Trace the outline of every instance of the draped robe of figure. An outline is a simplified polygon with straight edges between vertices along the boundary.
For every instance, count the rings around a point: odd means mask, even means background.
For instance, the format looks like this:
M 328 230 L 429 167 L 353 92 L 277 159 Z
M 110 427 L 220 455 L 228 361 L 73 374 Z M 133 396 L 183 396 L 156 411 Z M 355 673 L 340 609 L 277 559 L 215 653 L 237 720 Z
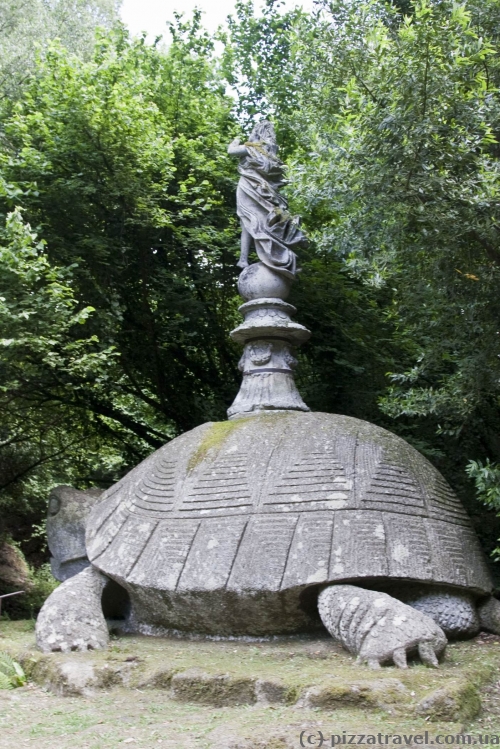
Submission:
M 237 213 L 243 226 L 252 237 L 259 260 L 270 268 L 285 276 L 293 279 L 297 271 L 295 249 L 307 242 L 297 222 L 288 212 L 287 200 L 277 190 L 286 183 L 283 177 L 284 165 L 272 152 L 272 145 L 264 143 L 257 144 L 245 144 L 246 154 L 240 158 L 238 169 L 240 178 L 237 189 Z

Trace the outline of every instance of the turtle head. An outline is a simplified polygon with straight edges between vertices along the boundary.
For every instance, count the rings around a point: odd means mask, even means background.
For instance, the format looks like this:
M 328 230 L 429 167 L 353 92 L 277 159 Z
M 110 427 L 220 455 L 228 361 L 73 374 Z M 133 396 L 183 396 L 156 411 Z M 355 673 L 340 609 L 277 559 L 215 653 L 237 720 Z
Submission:
M 91 489 L 83 491 L 77 490 L 69 486 L 59 486 L 53 489 L 49 497 L 47 524 L 47 540 L 51 555 L 51 566 L 53 574 L 58 580 L 62 581 L 76 574 L 89 565 L 85 543 L 85 530 L 87 518 L 92 508 L 99 500 L 102 494 L 101 490 Z

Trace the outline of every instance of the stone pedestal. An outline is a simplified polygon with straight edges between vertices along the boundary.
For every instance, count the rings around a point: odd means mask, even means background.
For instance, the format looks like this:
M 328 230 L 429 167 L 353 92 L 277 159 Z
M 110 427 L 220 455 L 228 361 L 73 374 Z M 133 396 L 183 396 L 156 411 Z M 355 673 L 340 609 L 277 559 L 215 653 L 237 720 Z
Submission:
M 247 300 L 239 309 L 245 321 L 231 332 L 231 338 L 245 347 L 238 367 L 243 375 L 242 387 L 228 412 L 229 418 L 265 411 L 309 411 L 295 385 L 293 371 L 297 364 L 294 349 L 309 339 L 311 333 L 305 327 L 293 321 L 290 317 L 296 312 L 296 308 L 284 301 L 283 297 L 288 296 L 290 283 L 282 281 L 278 276 L 260 262 L 245 269 L 240 276 L 238 287 L 242 297 Z M 276 296 L 266 296 L 269 291 Z

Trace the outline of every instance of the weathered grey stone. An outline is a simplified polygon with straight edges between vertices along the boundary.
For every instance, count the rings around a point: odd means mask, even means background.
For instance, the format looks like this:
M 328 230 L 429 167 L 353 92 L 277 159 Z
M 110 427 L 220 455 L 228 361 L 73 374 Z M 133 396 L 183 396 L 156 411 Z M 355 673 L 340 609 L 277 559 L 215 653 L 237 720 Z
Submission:
M 478 688 L 472 682 L 458 679 L 455 683 L 447 685 L 436 690 L 419 702 L 416 709 L 417 714 L 428 716 L 431 721 L 466 721 L 475 717 L 481 709 L 481 702 Z
M 438 590 L 434 591 L 421 590 L 418 597 L 403 598 L 404 602 L 432 618 L 449 637 L 471 637 L 477 634 L 480 628 L 480 622 L 474 598 L 470 594 Z
M 421 591 L 410 600 L 415 607 L 421 597 L 428 613 L 442 617 L 443 600 L 452 613 L 453 601 L 459 601 L 455 620 L 474 619 L 472 603 L 491 592 L 491 582 L 481 551 L 464 510 L 438 472 L 422 455 L 392 433 L 356 419 L 328 414 L 290 412 L 258 415 L 199 427 L 163 446 L 109 490 L 92 510 L 87 525 L 87 550 L 93 565 L 131 597 L 126 631 L 150 632 L 173 630 L 221 635 L 264 635 L 310 631 L 322 626 L 315 607 L 318 593 L 323 587 L 356 583 L 357 596 L 380 598 L 383 594 L 362 590 L 387 587 L 388 583 Z M 49 599 L 41 614 L 38 639 L 43 649 L 96 646 L 93 626 L 97 627 L 99 645 L 106 643 L 105 623 L 99 608 L 103 578 L 89 579 L 92 596 L 87 603 L 79 593 L 71 597 L 64 586 L 87 579 L 84 572 L 61 586 Z M 373 652 L 380 662 L 402 649 L 415 649 L 422 640 L 438 637 L 429 617 L 387 596 L 389 610 L 411 612 L 406 625 L 392 634 L 389 649 Z M 433 658 L 424 647 L 423 656 L 430 662 Z M 405 630 L 401 645 L 396 635 Z M 86 614 L 98 624 L 88 625 Z M 332 597 L 342 591 L 332 586 Z M 359 637 L 355 626 L 351 637 Z M 360 650 L 362 657 L 373 655 Z
M 166 444 L 105 493 L 87 521 L 86 548 L 93 567 L 80 572 L 55 592 L 42 609 L 37 627 L 39 647 L 46 650 L 99 647 L 108 642 L 104 615 L 126 622 L 122 629 L 146 633 L 174 630 L 221 635 L 265 635 L 310 630 L 321 626 L 316 603 L 323 622 L 334 637 L 374 667 L 390 660 L 404 668 L 407 654 L 417 650 L 423 661 L 434 666 L 447 641 L 442 628 L 454 635 L 471 635 L 479 628 L 475 602 L 489 595 L 492 587 L 482 554 L 464 509 L 439 473 L 402 439 L 363 421 L 329 414 L 310 414 L 294 383 L 295 347 L 308 340 L 310 332 L 291 318 L 296 309 L 285 302 L 297 272 L 296 251 L 306 240 L 279 189 L 284 183 L 273 126 L 265 120 L 255 127 L 248 143 L 232 142 L 227 151 L 240 159 L 237 209 L 242 226 L 239 291 L 246 303 L 239 308 L 245 320 L 230 335 L 245 348 L 239 365 L 243 375 L 242 387 L 228 413 L 233 421 L 200 427 Z M 51 500 L 48 532 L 55 574 L 62 580 L 86 564 L 81 531 L 90 504 L 77 493 L 60 501 L 69 488 L 59 488 Z M 484 604 L 482 620 L 492 631 L 499 631 L 498 603 Z M 190 677 L 172 676 L 172 689 L 186 689 Z M 260 261 L 249 267 L 252 246 Z M 393 586 L 394 597 L 383 591 Z
M 272 410 L 309 411 L 296 388 L 292 369 L 297 365 L 292 348 L 308 340 L 310 333 L 305 327 L 291 320 L 295 308 L 285 302 L 297 271 L 295 249 L 306 241 L 295 219 L 288 214 L 286 200 L 278 191 L 282 187 L 284 166 L 277 156 L 278 149 L 273 127 L 269 122 L 263 121 L 254 128 L 249 142 L 241 145 L 238 139 L 229 146 L 229 153 L 240 158 L 239 171 L 241 175 L 237 191 L 237 210 L 242 226 L 240 266 L 243 270 L 238 281 L 239 293 L 246 302 L 239 308 L 245 321 L 231 332 L 231 337 L 245 347 L 239 367 L 243 374 L 243 381 L 240 391 L 228 412 L 230 418 Z M 249 253 L 253 245 L 260 262 L 249 266 Z
M 478 609 L 478 614 L 480 619 L 481 627 L 486 630 L 495 634 L 500 634 L 500 603 L 496 598 L 492 597 L 481 603 Z
M 292 321 L 290 316 L 296 311 L 294 307 L 280 299 L 263 298 L 250 301 L 239 308 L 245 318 L 244 323 L 231 332 L 231 338 L 244 345 L 244 351 L 239 363 L 239 368 L 243 375 L 243 381 L 236 399 L 228 410 L 229 418 L 269 410 L 285 410 L 308 411 L 295 385 L 293 374 L 297 361 L 294 355 L 294 347 L 309 339 L 310 332 L 302 326 Z M 249 271 L 256 266 L 251 266 L 245 270 Z
M 238 169 L 240 176 L 237 191 L 237 212 L 242 225 L 241 254 L 238 264 L 241 268 L 247 267 L 249 260 L 249 253 L 253 245 L 261 263 L 267 266 L 280 275 L 293 280 L 297 270 L 295 249 L 305 243 L 305 238 L 299 227 L 297 220 L 288 213 L 287 200 L 278 190 L 285 184 L 284 174 L 285 166 L 278 157 L 278 148 L 273 126 L 266 119 L 255 126 L 247 142 L 243 144 L 236 138 L 227 149 L 229 154 L 240 159 Z
M 35 654 L 28 652 L 20 655 L 24 666 L 28 673 L 30 680 L 40 685 L 45 689 L 60 696 L 88 696 L 98 689 L 107 689 L 117 686 L 122 686 L 131 688 L 140 686 L 139 679 L 134 673 L 137 667 L 135 662 L 123 662 L 115 661 L 103 664 L 97 660 L 84 658 L 70 654 L 56 659 L 47 655 Z
M 79 696 L 89 696 L 95 687 L 96 679 L 94 664 L 83 662 L 64 661 L 57 664 L 55 668 L 50 669 L 46 669 L 46 674 L 44 679 L 39 679 L 46 689 L 59 696 L 66 696 L 70 697 Z
M 382 663 L 393 662 L 397 667 L 407 668 L 407 655 L 417 652 L 425 663 L 432 666 L 438 666 L 437 656 L 443 653 L 447 642 L 444 634 L 438 625 L 428 616 L 384 593 L 367 590 L 350 585 L 335 585 L 327 588 L 320 593 L 318 600 L 319 613 L 325 626 L 334 639 L 338 640 L 351 652 L 357 655 L 360 662 L 364 662 L 377 669 Z
M 87 531 L 87 549 L 94 565 L 129 591 L 132 606 L 131 627 L 147 626 L 222 635 L 237 634 L 263 635 L 311 630 L 321 626 L 314 609 L 318 587 L 327 584 L 351 582 L 372 587 L 390 580 L 411 581 L 485 596 L 492 586 L 481 551 L 465 512 L 443 479 L 425 458 L 401 439 L 380 428 L 352 418 L 327 414 L 275 413 L 202 426 L 166 444 L 110 489 L 90 514 Z
M 49 549 L 52 555 L 51 562 L 52 573 L 56 579 L 63 581 L 80 572 L 89 565 L 85 544 L 85 523 L 90 510 L 99 500 L 102 494 L 102 490 L 92 489 L 84 491 L 76 490 L 69 486 L 58 486 L 52 490 L 49 498 L 47 524 L 47 538 Z
M 411 702 L 411 696 L 409 690 L 397 679 L 389 679 L 359 681 L 350 683 L 339 681 L 325 685 L 309 687 L 305 692 L 297 705 L 301 707 L 334 710 L 344 707 L 355 706 L 368 708 L 377 707 L 384 709 L 400 706 L 408 707 Z
M 243 377 L 243 382 L 237 397 L 228 411 L 228 418 L 233 418 L 250 415 L 255 415 L 267 411 L 308 411 L 308 408 L 302 399 L 296 387 L 292 372 L 254 372 L 250 371 Z
M 277 300 L 286 300 L 291 290 L 292 280 L 272 270 L 262 263 L 258 262 L 245 268 L 240 274 L 238 281 L 238 291 L 240 295 L 246 302 L 259 299 L 266 298 Z
M 171 698 L 181 701 L 202 703 L 217 706 L 251 704 L 256 703 L 255 684 L 254 679 L 232 677 L 226 674 L 217 675 L 207 674 L 197 669 L 191 669 L 187 671 L 178 673 L 173 676 L 171 683 Z
M 266 705 L 294 703 L 295 694 L 287 685 L 280 682 L 266 679 L 258 679 L 255 683 L 255 696 L 258 703 Z
M 76 575 L 68 579 L 57 588 L 46 601 L 38 616 L 36 626 L 36 637 L 38 647 L 45 652 L 57 651 L 64 652 L 102 648 L 108 644 L 108 630 L 101 606 L 102 591 L 108 579 L 91 566 Z
M 295 385 L 293 374 L 297 361 L 293 353 L 294 347 L 308 339 L 310 334 L 307 329 L 291 320 L 290 316 L 296 311 L 294 307 L 279 299 L 263 298 L 250 301 L 239 308 L 245 318 L 244 323 L 231 332 L 231 338 L 244 345 L 244 351 L 239 363 L 239 368 L 243 375 L 243 380 L 238 395 L 228 411 L 229 418 L 257 413 L 269 410 L 282 410 L 309 411 Z M 243 271 L 242 276 L 257 266 L 253 265 Z
M 241 344 L 253 343 L 262 339 L 264 345 L 271 343 L 286 343 L 288 347 L 301 344 L 309 339 L 310 333 L 305 327 L 292 321 L 290 316 L 296 312 L 296 308 L 280 299 L 266 298 L 248 301 L 238 309 L 245 316 L 245 321 L 230 333 L 232 339 Z M 275 348 L 276 352 L 283 350 L 284 346 Z M 247 355 L 250 360 L 255 357 Z M 276 362 L 275 367 L 282 363 Z

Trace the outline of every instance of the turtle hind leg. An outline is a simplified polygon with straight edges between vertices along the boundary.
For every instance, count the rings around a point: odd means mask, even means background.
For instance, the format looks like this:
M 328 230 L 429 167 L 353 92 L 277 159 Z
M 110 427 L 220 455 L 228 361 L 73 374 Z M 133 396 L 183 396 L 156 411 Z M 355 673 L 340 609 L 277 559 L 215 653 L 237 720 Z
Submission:
M 439 590 L 422 591 L 419 595 L 403 598 L 405 603 L 432 618 L 450 638 L 464 638 L 476 636 L 480 629 L 480 618 L 478 614 L 474 598 L 466 592 Z
M 477 605 L 473 598 L 466 593 L 438 592 L 425 594 L 414 600 L 407 600 L 408 604 L 429 615 L 436 623 L 440 625 L 447 635 L 451 637 L 471 637 L 477 635 L 480 629 L 500 636 L 500 601 L 491 595 Z
M 36 625 L 36 636 L 37 646 L 44 652 L 62 651 L 63 652 L 105 648 L 109 640 L 108 629 L 101 605 L 101 596 L 108 579 L 93 567 L 87 567 L 86 569 L 62 583 L 48 598 L 39 613 Z
M 428 616 L 416 610 L 387 594 L 363 589 L 350 585 L 332 585 L 321 592 L 318 598 L 318 610 L 323 623 L 330 634 L 350 651 L 358 656 L 358 661 L 367 663 L 372 667 L 378 667 L 383 663 L 393 662 L 398 667 L 405 669 L 407 654 L 417 653 L 426 665 L 438 666 L 437 658 L 444 652 L 447 641 L 445 635 L 439 626 Z
M 480 618 L 481 629 L 500 636 L 500 601 L 491 596 L 479 605 L 478 610 L 479 620 Z

